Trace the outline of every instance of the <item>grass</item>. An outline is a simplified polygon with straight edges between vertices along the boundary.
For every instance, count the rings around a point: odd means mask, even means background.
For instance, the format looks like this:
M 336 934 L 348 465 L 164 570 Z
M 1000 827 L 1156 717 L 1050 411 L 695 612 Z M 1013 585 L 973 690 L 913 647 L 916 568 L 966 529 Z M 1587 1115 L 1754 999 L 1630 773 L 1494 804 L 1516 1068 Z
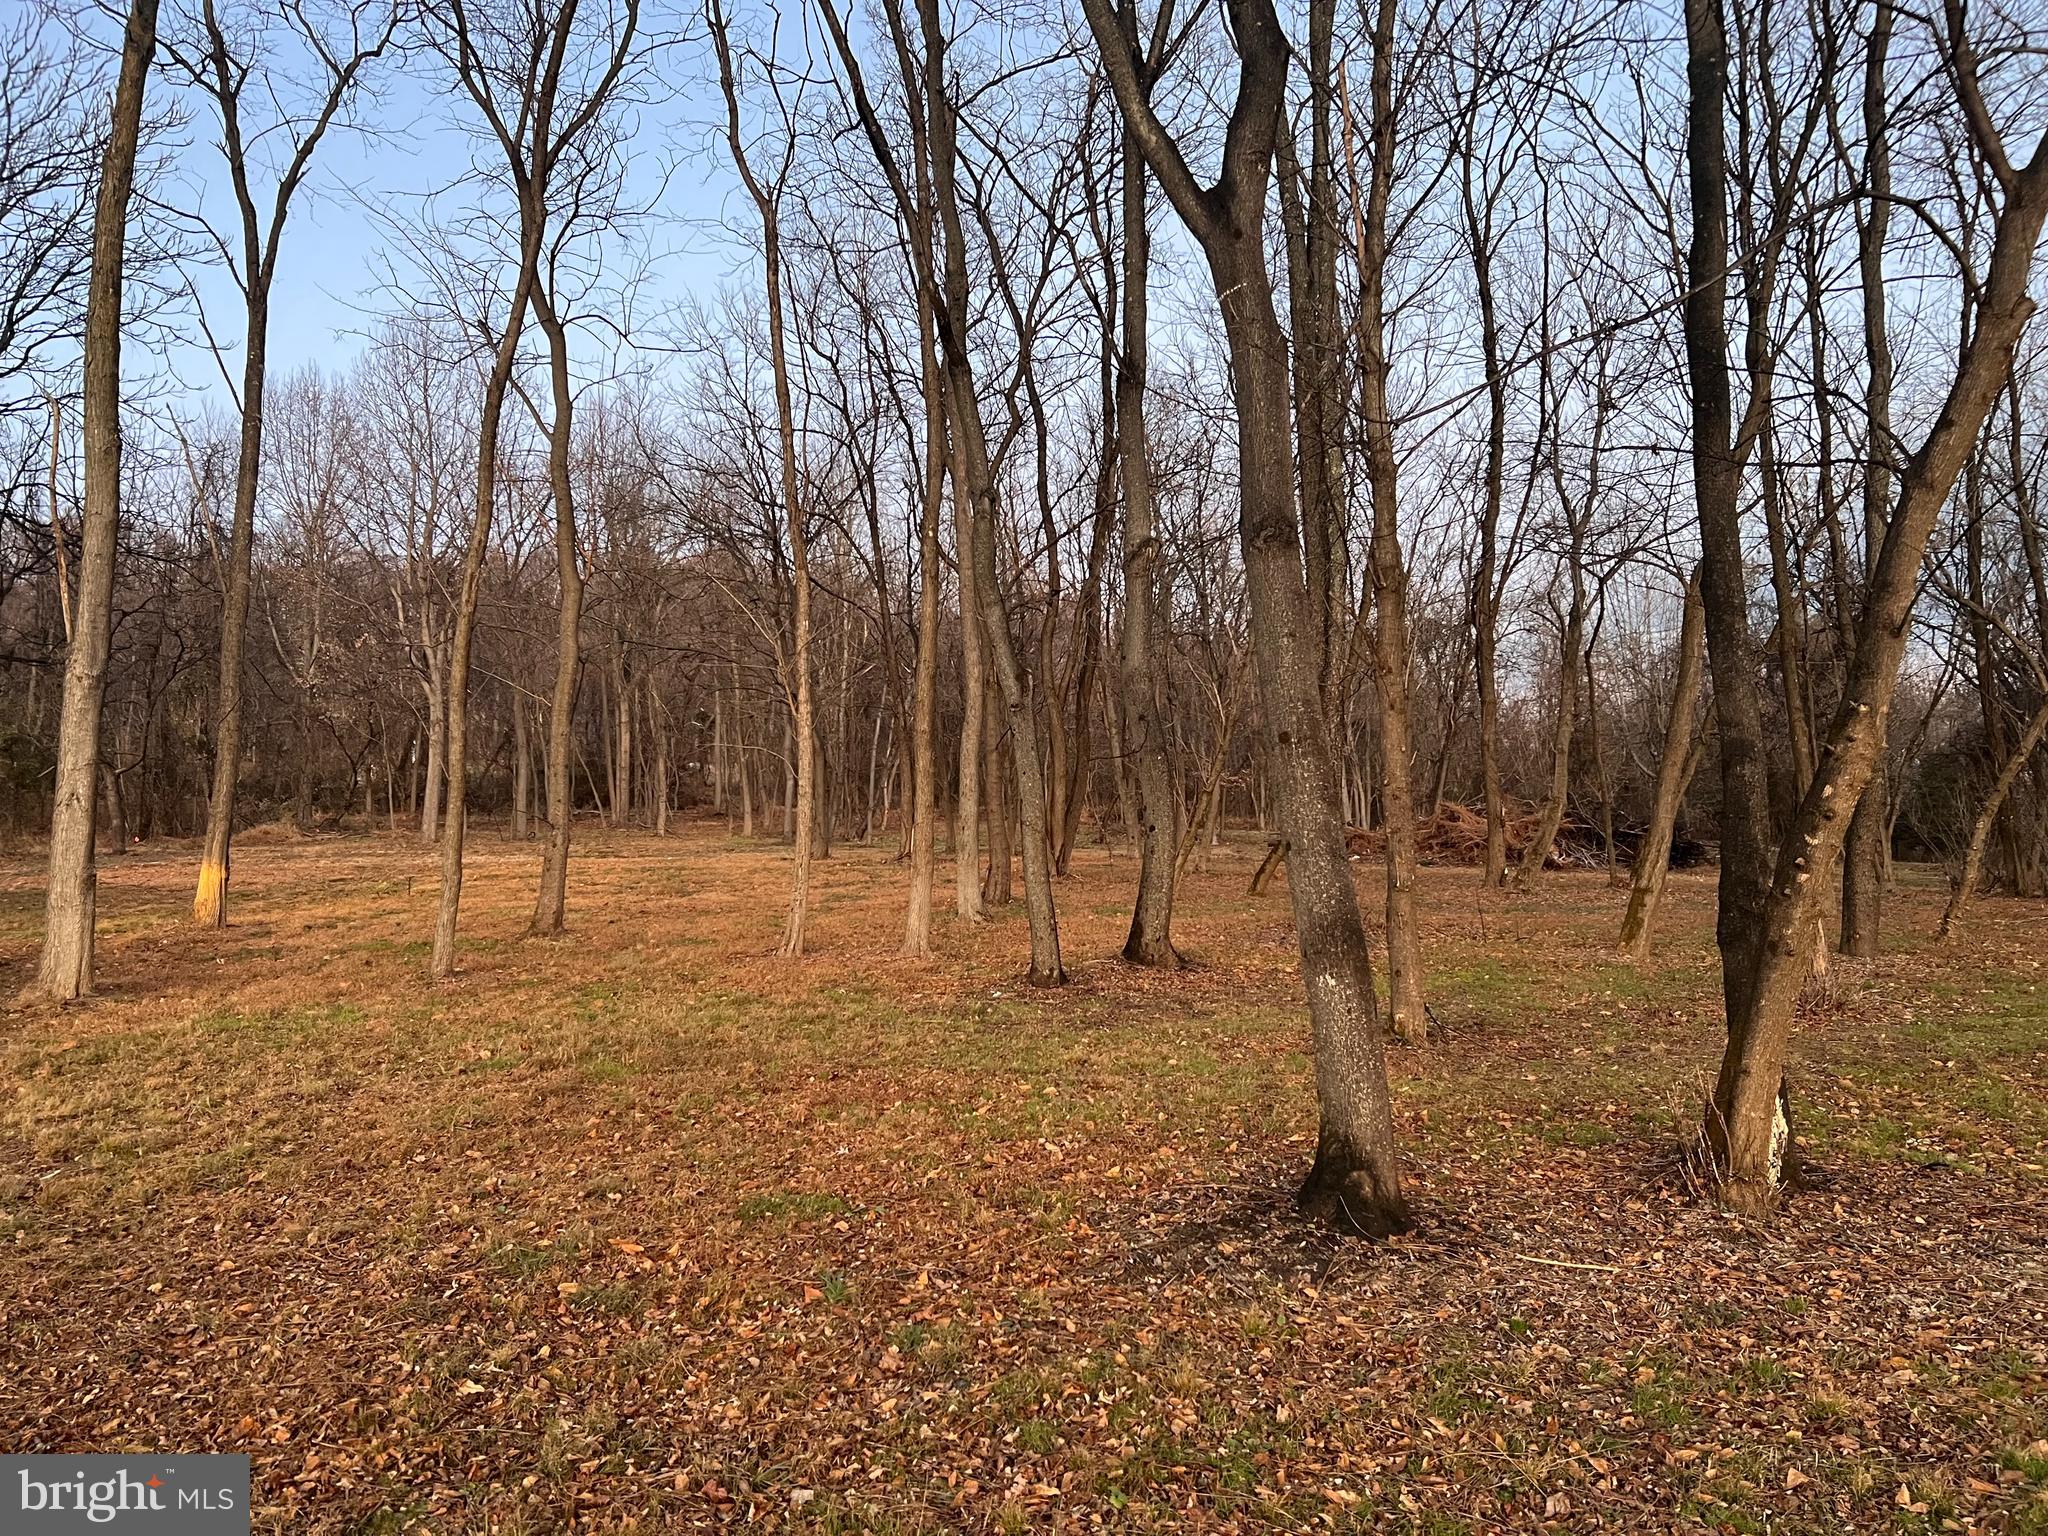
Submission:
M 104 995 L 82 1009 L 18 1009 L 0 1034 L 0 1282 L 9 1298 L 0 1452 L 151 1447 L 246 1451 L 255 1461 L 257 1530 L 472 1533 L 747 1526 L 805 1531 L 1566 1530 L 1595 1513 L 1615 1530 L 2048 1529 L 2048 1358 L 2018 1289 L 2041 1241 L 2048 1095 L 2038 906 L 1986 900 L 1957 945 L 1930 940 L 1939 888 L 1904 884 L 1886 954 L 1801 1024 L 1793 1078 L 1800 1133 L 1835 1183 L 1755 1229 L 1697 1203 L 1672 1170 L 1718 1042 L 1708 871 L 1675 876 L 1656 959 L 1638 969 L 1611 954 L 1623 896 L 1597 876 L 1555 875 L 1530 899 L 1483 897 L 1468 870 L 1423 872 L 1426 966 L 1445 1042 L 1389 1051 L 1395 1120 L 1420 1231 L 1382 1248 L 1336 1242 L 1293 1221 L 1286 1198 L 1313 1151 L 1314 1093 L 1283 890 L 1244 895 L 1261 843 L 1232 848 L 1184 885 L 1176 936 L 1199 965 L 1161 977 L 1119 963 L 1130 864 L 1086 849 L 1058 891 L 1072 986 L 1054 995 L 1021 986 L 1022 912 L 970 928 L 942 915 L 930 964 L 896 955 L 902 875 L 889 850 L 843 847 L 819 867 L 811 956 L 791 965 L 770 954 L 787 864 L 717 828 L 669 839 L 593 834 L 572 868 L 570 942 L 523 937 L 538 852 L 479 831 L 465 895 L 461 975 L 437 986 L 423 977 L 434 857 L 406 840 L 309 840 L 240 851 L 226 938 L 184 924 L 191 850 L 145 851 L 102 870 Z M 34 865 L 0 869 L 0 961 L 24 978 L 35 957 Z

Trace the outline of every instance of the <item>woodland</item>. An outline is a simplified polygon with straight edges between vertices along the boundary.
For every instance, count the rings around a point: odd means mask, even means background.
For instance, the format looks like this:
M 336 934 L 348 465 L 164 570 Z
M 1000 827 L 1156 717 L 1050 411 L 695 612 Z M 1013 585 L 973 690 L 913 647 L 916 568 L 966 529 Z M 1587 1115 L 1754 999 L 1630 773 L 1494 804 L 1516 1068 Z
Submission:
M 34 0 L 0 35 L 0 1295 L 0 1451 L 247 1450 L 259 1530 L 2048 1530 L 2048 1006 L 2039 993 L 2048 917 L 2048 343 L 2033 317 L 2048 186 L 2048 17 L 2029 1 L 1069 0 L 1062 6 L 848 0 Z

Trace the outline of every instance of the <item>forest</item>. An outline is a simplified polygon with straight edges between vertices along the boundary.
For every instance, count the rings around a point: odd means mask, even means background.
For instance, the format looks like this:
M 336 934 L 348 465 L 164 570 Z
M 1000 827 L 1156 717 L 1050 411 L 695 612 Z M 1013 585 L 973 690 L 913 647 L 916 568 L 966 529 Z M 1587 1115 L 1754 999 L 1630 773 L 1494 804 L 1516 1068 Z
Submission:
M 0 1455 L 248 1453 L 257 1530 L 2048 1530 L 2048 1009 L 2038 990 L 2048 915 L 2048 345 L 2032 318 L 2048 189 L 2048 17 L 2029 1 L 1081 0 L 1041 7 L 942 0 L 24 0 L 0 26 L 0 1032 L 0 1266 L 9 1284 Z

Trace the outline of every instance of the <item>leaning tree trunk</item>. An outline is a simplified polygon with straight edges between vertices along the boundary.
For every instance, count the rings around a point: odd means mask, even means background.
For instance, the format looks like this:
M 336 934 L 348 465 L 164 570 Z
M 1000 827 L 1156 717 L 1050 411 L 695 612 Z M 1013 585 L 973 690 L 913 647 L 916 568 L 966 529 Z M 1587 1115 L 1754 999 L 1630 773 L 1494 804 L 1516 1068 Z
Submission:
M 1565 812 L 1569 790 L 1571 747 L 1574 732 L 1579 670 L 1586 606 L 1583 575 L 1575 536 L 1571 574 L 1571 595 L 1560 654 L 1559 689 L 1552 729 L 1550 778 L 1533 834 L 1515 865 L 1513 883 L 1518 891 L 1532 890 L 1551 852 Z
M 1856 633 L 1856 646 L 1816 773 L 1780 851 L 1759 923 L 1748 1007 L 1730 1017 L 1730 1032 L 1705 1130 L 1725 1203 L 1739 1211 L 1759 1214 L 1774 1204 L 1780 1187 L 1785 1136 L 1780 1112 L 1784 1069 L 1798 995 L 1810 971 L 1819 887 L 1833 875 L 1849 818 L 1885 747 L 1885 728 L 1910 627 L 1920 568 L 1933 527 L 2012 368 L 2020 339 L 2035 307 L 2026 287 L 2048 207 L 2048 137 L 2023 168 L 2009 174 L 1973 330 L 1964 343 L 1952 383 L 1924 443 L 1905 467 Z
M 146 79 L 156 45 L 157 0 L 133 0 L 124 30 L 122 55 L 96 201 L 84 340 L 83 438 L 85 497 L 71 645 L 66 656 L 46 886 L 46 923 L 39 970 L 39 988 L 59 1002 L 82 997 L 92 991 L 96 908 L 95 815 L 101 720 L 111 636 L 111 607 L 121 494 L 120 384 L 123 259 Z
M 2009 752 L 1973 823 L 1963 865 L 1939 922 L 1939 936 L 1948 939 L 1981 884 L 1988 841 L 2014 783 L 2048 730 L 2048 685 L 2044 685 L 2044 700 L 2028 724 L 2016 746 Z
M 1648 959 L 1656 916 L 1668 875 L 1671 850 L 1679 808 L 1699 760 L 1698 743 L 1704 740 L 1703 729 L 1696 734 L 1693 717 L 1701 689 L 1704 614 L 1696 569 L 1686 588 L 1678 652 L 1677 670 L 1647 831 L 1638 848 L 1632 872 L 1630 897 L 1620 934 L 1620 946 L 1637 963 Z

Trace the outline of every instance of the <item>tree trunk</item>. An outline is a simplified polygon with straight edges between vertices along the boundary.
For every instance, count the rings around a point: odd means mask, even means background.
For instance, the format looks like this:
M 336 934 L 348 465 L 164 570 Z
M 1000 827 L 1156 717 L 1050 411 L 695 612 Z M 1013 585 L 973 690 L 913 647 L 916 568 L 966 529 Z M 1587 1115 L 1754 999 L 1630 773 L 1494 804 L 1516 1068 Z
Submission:
M 1468 144 L 1462 184 L 1464 214 L 1473 261 L 1487 399 L 1487 443 L 1480 520 L 1480 556 L 1470 600 L 1479 701 L 1479 750 L 1486 833 L 1483 880 L 1488 890 L 1500 887 L 1506 879 L 1506 814 L 1499 763 L 1498 625 L 1500 604 L 1499 531 L 1505 480 L 1507 393 L 1493 274 L 1491 207 L 1483 209 L 1473 195 L 1470 174 L 1473 155 Z
M 454 973 L 466 830 L 467 769 L 467 701 L 475 624 L 495 505 L 499 439 L 504 405 L 539 264 L 540 238 L 538 217 L 525 217 L 519 271 L 482 399 L 474 514 L 463 562 L 449 653 L 446 713 L 446 763 L 447 805 L 442 838 L 441 884 L 431 960 L 431 974 L 442 979 Z
M 755 828 L 754 760 L 742 737 L 739 744 L 737 782 L 742 808 L 741 836 L 749 840 L 754 836 Z
M 420 815 L 419 834 L 421 843 L 432 844 L 438 840 L 441 830 L 442 791 L 445 780 L 444 754 L 447 730 L 445 674 L 442 667 L 442 649 L 438 647 L 426 651 L 427 678 L 424 686 L 428 707 L 427 751 L 423 784 L 418 798 Z
M 1809 696 L 1805 660 L 1810 644 L 1803 605 L 1791 566 L 1782 506 L 1783 489 L 1775 451 L 1774 433 L 1767 421 L 1758 438 L 1758 471 L 1777 620 L 1775 627 L 1783 707 L 1786 715 L 1794 800 L 1802 796 L 1814 770 L 1814 750 L 1810 727 Z M 1758 328 L 1768 324 L 1768 315 L 1758 315 L 1753 322 Z
M 611 689 L 613 750 L 610 755 L 611 779 L 610 799 L 613 826 L 623 829 L 629 825 L 632 817 L 632 767 L 634 734 L 632 711 L 633 679 L 628 669 L 624 636 L 622 632 L 613 659 Z
M 727 799 L 730 769 L 725 708 L 725 691 L 721 685 L 713 689 L 712 745 L 711 754 L 712 806 L 714 812 L 727 813 L 730 821 Z
M 1614 797 L 1608 762 L 1600 728 L 1596 658 L 1600 623 L 1597 619 L 1583 658 L 1582 674 L 1585 682 L 1588 741 L 1595 778 L 1601 797 L 1601 830 L 1603 855 L 1609 882 L 1613 882 L 1618 867 L 1614 828 Z
M 1876 567 L 1890 509 L 1892 447 L 1891 401 L 1893 365 L 1888 333 L 1885 246 L 1892 206 L 1886 71 L 1896 12 L 1891 0 L 1876 0 L 1866 53 L 1861 105 L 1866 144 L 1864 179 L 1869 192 L 1867 204 L 1859 204 L 1858 265 L 1868 374 L 1865 393 L 1866 443 L 1863 490 L 1864 524 L 1864 573 L 1867 583 Z M 1877 956 L 1881 934 L 1892 815 L 1885 750 L 1879 747 L 1870 780 L 1859 795 L 1849 829 L 1843 870 L 1839 948 L 1848 957 L 1867 959 Z
M 881 757 L 880 751 L 884 714 L 877 712 L 872 724 L 865 805 L 860 841 L 864 844 L 871 844 L 877 830 L 878 776 Z
M 1203 777 L 1195 809 L 1181 837 L 1176 857 L 1177 873 L 1185 871 L 1191 857 L 1203 841 L 1213 845 L 1217 835 L 1217 803 L 1231 738 L 1231 722 L 1227 713 L 1218 719 L 1216 741 Z
M 1386 942 L 1392 1027 L 1401 1040 L 1419 1045 L 1428 1033 L 1415 894 L 1417 859 L 1413 779 L 1409 637 L 1406 601 L 1408 578 L 1400 542 L 1397 474 L 1385 347 L 1383 289 L 1395 135 L 1393 77 L 1394 0 L 1378 0 L 1371 77 L 1372 151 L 1369 190 L 1362 206 L 1354 199 L 1360 273 L 1357 327 L 1360 397 L 1366 468 L 1373 504 L 1370 564 L 1374 617 L 1372 648 L 1377 686 L 1382 805 L 1386 850 Z M 1345 148 L 1354 189 L 1358 183 L 1347 98 Z
M 1677 668 L 1648 827 L 1638 849 L 1632 873 L 1630 896 L 1620 935 L 1621 948 L 1638 963 L 1648 959 L 1657 911 L 1664 891 L 1678 811 L 1700 757 L 1699 745 L 1706 738 L 1703 727 L 1696 734 L 1693 717 L 1701 687 L 1704 614 L 1697 567 L 1687 584 L 1679 642 Z
M 2014 783 L 2048 730 L 2048 688 L 2044 688 L 2044 700 L 2030 721 L 2016 746 L 2008 753 L 1975 818 L 1960 875 L 1955 882 L 1939 923 L 1939 936 L 1948 939 L 1981 884 L 1989 838 Z
M 1103 404 L 1107 433 L 1097 471 L 1090 546 L 1075 614 L 1077 658 L 1069 665 L 1052 706 L 1056 711 L 1071 699 L 1073 716 L 1060 822 L 1055 830 L 1054 869 L 1060 876 L 1069 873 L 1090 784 L 1093 763 L 1091 730 L 1103 623 L 1102 579 L 1116 517 L 1119 476 L 1119 435 L 1113 381 L 1104 391 Z M 1114 380 L 1114 321 L 1105 316 L 1104 363 Z
M 1764 738 L 1751 632 L 1739 501 L 1740 460 L 1734 425 L 1727 338 L 1727 169 L 1724 120 L 1728 60 L 1720 0 L 1686 0 L 1689 99 L 1687 152 L 1692 221 L 1683 312 L 1685 347 L 1692 397 L 1692 467 L 1702 546 L 1701 579 L 1708 657 L 1717 713 L 1721 777 L 1721 857 L 1717 925 L 1725 1011 L 1732 1032 L 1749 1016 L 1771 872 L 1772 832 Z
M 262 454 L 263 409 L 267 352 L 268 284 L 266 271 L 260 263 L 252 268 L 248 289 L 242 393 L 242 410 L 235 493 L 224 582 L 214 757 L 206 827 L 192 917 L 201 926 L 225 928 L 235 805 L 241 761 L 242 687 L 250 591 L 254 517 Z
M 654 741 L 651 789 L 655 834 L 664 838 L 669 834 L 670 798 L 670 743 L 669 720 L 649 681 L 646 719 Z
M 1119 819 L 1118 836 L 1127 846 L 1135 847 L 1139 818 L 1132 772 L 1124 745 L 1121 707 L 1108 697 L 1109 679 L 1106 673 L 1102 679 L 1100 707 L 1109 748 Z
M 1007 779 L 1001 754 L 1002 738 L 1000 731 L 984 735 L 983 796 L 987 819 L 988 858 L 982 888 L 983 907 L 994 909 L 1010 906 L 1014 899 L 1014 850 L 1010 832 L 1011 823 Z M 984 715 L 990 721 L 1003 718 L 992 681 L 985 686 Z
M 934 202 L 944 237 L 944 307 L 939 311 L 941 352 L 949 381 L 948 397 L 955 450 L 952 469 L 966 489 L 976 606 L 1006 714 L 1021 818 L 1022 863 L 1031 937 L 1031 964 L 1026 978 L 1032 985 L 1056 985 L 1065 982 L 1051 885 L 1046 792 L 1031 693 L 1010 633 L 1007 607 L 996 569 L 997 492 L 982 426 L 966 329 L 969 310 L 967 262 L 955 186 L 955 114 L 945 70 L 945 40 L 938 0 L 919 0 L 918 9 L 925 41 L 925 82 Z
M 815 811 L 813 820 L 811 844 L 814 859 L 830 858 L 835 825 L 834 784 L 828 772 L 830 761 L 825 748 L 823 733 L 814 729 L 812 740 L 812 765 L 814 777 L 813 800 Z
M 1238 84 L 1219 184 L 1203 188 L 1143 96 L 1134 56 L 1135 14 L 1126 2 L 1120 22 L 1109 0 L 1084 0 L 1084 8 L 1126 124 L 1207 259 L 1225 326 L 1238 428 L 1240 534 L 1261 703 L 1262 751 L 1290 851 L 1290 887 L 1314 1043 L 1319 1122 L 1317 1157 L 1296 1199 L 1306 1214 L 1353 1232 L 1386 1233 L 1412 1225 L 1400 1185 L 1369 954 L 1344 842 L 1331 749 L 1321 718 L 1321 689 L 1309 631 L 1296 503 L 1287 348 L 1278 320 L 1264 246 L 1264 220 L 1276 132 L 1285 102 L 1290 43 L 1270 0 L 1229 0 L 1228 14 L 1239 57 Z
M 1922 563 L 1932 529 L 2012 368 L 2021 336 L 2035 308 L 2026 287 L 2048 205 L 2048 145 L 2042 145 L 2026 165 L 2008 176 L 1972 331 L 1964 343 L 1951 385 L 1924 442 L 1905 467 L 1858 627 L 1856 647 L 1815 775 L 1777 859 L 1759 924 L 1746 1007 L 1730 1014 L 1730 1031 L 1706 1128 L 1726 1204 L 1739 1211 L 1760 1214 L 1776 1200 L 1782 1174 L 1784 1068 L 1798 995 L 1809 972 L 1819 886 L 1833 876 L 1851 812 L 1881 754 Z
M 961 610 L 962 670 L 962 724 L 958 750 L 957 785 L 954 822 L 956 912 L 967 921 L 981 921 L 982 913 L 979 836 L 982 740 L 984 729 L 984 649 L 976 597 L 969 498 L 963 480 L 948 458 L 953 477 L 956 560 Z
M 514 730 L 512 772 L 511 834 L 514 840 L 523 842 L 528 837 L 528 792 L 531 773 L 531 748 L 529 740 L 527 715 L 523 696 L 515 688 L 508 691 Z
M 566 881 L 573 829 L 572 737 L 581 658 L 581 624 L 584 596 L 570 460 L 573 443 L 574 393 L 570 377 L 569 337 L 544 285 L 535 285 L 535 313 L 548 342 L 552 408 L 548 459 L 559 599 L 556 666 L 549 706 L 545 771 L 548 835 L 529 932 L 545 937 L 562 933 L 566 922 Z
M 1155 525 L 1144 406 L 1148 364 L 1149 237 L 1143 155 L 1128 128 L 1122 135 L 1123 310 L 1122 341 L 1115 391 L 1123 501 L 1123 609 L 1120 646 L 1123 751 L 1135 784 L 1139 881 L 1122 958 L 1135 964 L 1175 969 L 1182 961 L 1170 933 L 1177 877 L 1176 838 L 1177 805 L 1168 753 L 1171 726 L 1164 709 L 1153 604 L 1157 584 L 1160 541 Z
M 129 836 L 126 809 L 120 775 L 110 763 L 103 762 L 100 766 L 101 791 L 105 804 L 105 817 L 107 852 L 113 856 L 127 855 Z
M 930 957 L 938 806 L 936 752 L 936 712 L 941 564 L 939 525 L 945 494 L 945 417 L 932 334 L 931 299 L 922 283 L 917 294 L 921 375 L 925 402 L 924 479 L 919 516 L 919 565 L 918 638 L 914 677 L 911 769 L 910 886 L 906 915 L 904 954 Z
M 111 606 L 121 495 L 120 381 L 123 268 L 128 215 L 147 75 L 156 45 L 157 0 L 133 0 L 125 24 L 121 61 L 96 199 L 84 342 L 83 436 L 85 495 L 72 639 L 66 656 L 48 857 L 45 933 L 39 968 L 39 989 L 60 1002 L 92 992 L 96 909 L 95 812 L 101 719 L 111 635 Z
M 1552 729 L 1550 774 L 1546 797 L 1540 809 L 1532 837 L 1520 855 L 1514 871 L 1514 886 L 1523 892 L 1532 889 L 1549 856 L 1565 812 L 1569 790 L 1571 747 L 1575 722 L 1580 652 L 1583 640 L 1586 599 L 1578 538 L 1575 534 L 1570 565 L 1571 596 L 1559 654 L 1559 685 Z

